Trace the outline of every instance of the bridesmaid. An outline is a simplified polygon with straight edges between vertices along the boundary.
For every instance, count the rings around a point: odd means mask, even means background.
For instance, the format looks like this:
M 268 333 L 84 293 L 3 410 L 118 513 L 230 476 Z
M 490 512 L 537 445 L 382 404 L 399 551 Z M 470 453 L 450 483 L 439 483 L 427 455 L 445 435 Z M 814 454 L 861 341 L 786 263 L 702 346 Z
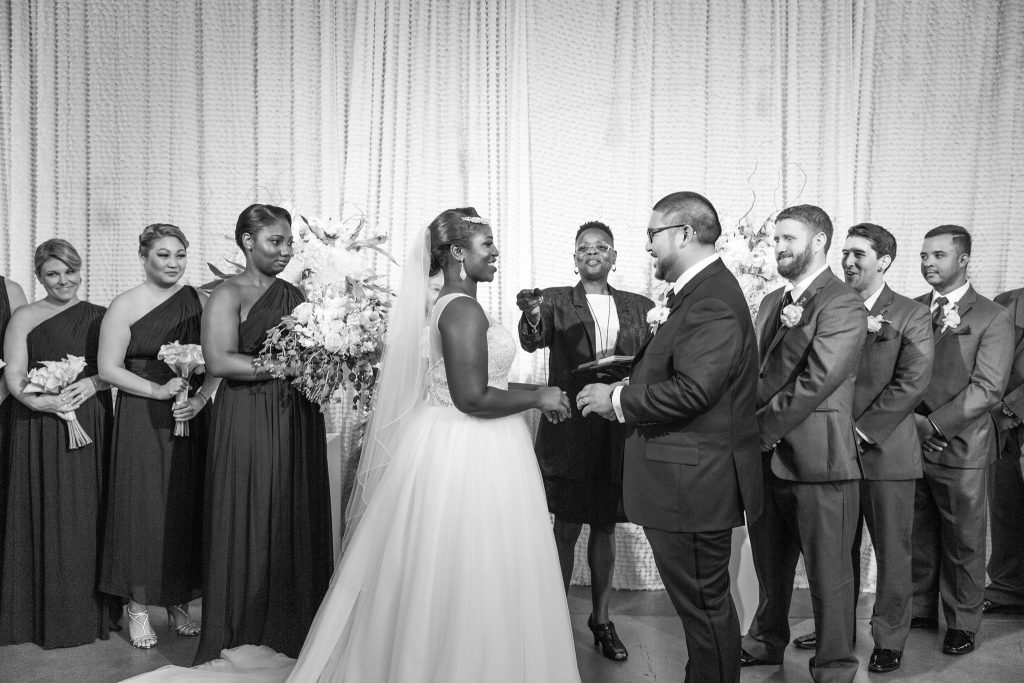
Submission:
M 2 567 L 3 545 L 7 498 L 7 481 L 9 462 L 8 450 L 6 439 L 11 402 L 7 400 L 10 394 L 0 372 L 0 567 Z M 3 343 L 5 331 L 13 310 L 27 303 L 23 288 L 17 283 L 0 275 L 0 361 L 4 361 L 3 348 Z
M 37 247 L 34 260 L 35 272 L 46 294 L 45 299 L 20 307 L 11 317 L 4 344 L 5 378 L 13 399 L 9 445 L 9 496 L 2 570 L 0 574 L 0 645 L 33 642 L 46 649 L 73 646 L 108 638 L 108 601 L 97 589 L 97 572 L 112 424 L 110 391 L 95 373 L 100 322 L 106 309 L 78 298 L 82 260 L 73 246 L 63 239 L 50 239 Z M 28 370 L 47 360 L 59 360 L 70 354 L 85 357 L 87 366 L 78 379 L 57 395 L 26 394 L 23 390 Z M 72 410 L 93 443 L 69 451 L 67 423 L 58 415 Z
M 293 256 L 290 213 L 276 206 L 254 204 L 241 211 L 234 236 L 245 257 L 245 270 L 215 289 L 203 314 L 202 343 L 208 370 L 224 379 L 212 412 L 207 471 L 203 629 L 195 664 L 218 657 L 221 649 L 246 644 L 262 644 L 296 658 L 327 588 L 333 565 L 325 423 L 320 410 L 287 382 L 253 370 L 253 356 L 258 353 L 267 332 L 304 299 L 300 290 L 277 277 Z
M 149 622 L 148 604 L 166 605 L 169 625 L 181 636 L 199 636 L 200 626 L 189 617 L 188 602 L 200 595 L 201 577 L 203 478 L 208 422 L 203 411 L 219 380 L 209 373 L 203 376 L 202 385 L 188 401 L 171 403 L 186 385 L 157 354 L 164 343 L 199 344 L 201 315 L 206 295 L 179 283 L 186 267 L 188 240 L 177 226 L 155 223 L 145 228 L 139 238 L 139 258 L 145 272 L 145 282 L 115 297 L 102 321 L 98 362 L 100 378 L 118 388 L 111 453 L 110 491 L 99 590 L 127 600 L 129 637 L 133 646 L 144 649 L 153 647 L 158 640 Z M 189 437 L 172 436 L 176 420 L 191 421 Z

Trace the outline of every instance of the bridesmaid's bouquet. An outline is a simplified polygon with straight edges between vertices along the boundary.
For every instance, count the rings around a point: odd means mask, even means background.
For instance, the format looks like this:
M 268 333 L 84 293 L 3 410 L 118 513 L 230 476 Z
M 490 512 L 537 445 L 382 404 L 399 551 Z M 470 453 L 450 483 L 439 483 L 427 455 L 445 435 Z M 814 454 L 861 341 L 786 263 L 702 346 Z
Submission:
M 162 345 L 158 351 L 157 358 L 164 361 L 179 377 L 189 380 L 194 373 L 205 373 L 205 362 L 201 346 L 197 344 L 182 344 L 176 341 Z M 188 420 L 176 420 L 173 436 L 190 436 L 190 430 Z M 183 402 L 187 400 L 189 391 L 188 385 L 176 395 L 176 402 Z
M 84 357 L 69 354 L 61 361 L 42 361 L 42 366 L 30 370 L 27 375 L 27 384 L 24 389 L 24 393 L 47 394 L 56 395 L 73 382 L 84 369 L 86 365 Z M 68 446 L 69 450 L 77 449 L 93 442 L 78 421 L 74 411 L 56 414 L 67 422 L 68 430 Z
M 308 300 L 297 306 L 274 327 L 270 329 L 258 356 L 254 360 L 254 368 L 285 379 L 287 367 L 297 367 L 302 370 L 290 382 L 325 413 L 329 404 L 350 388 L 354 390 L 353 406 L 369 405 L 385 336 L 389 289 L 380 283 L 382 276 L 374 274 L 377 255 L 394 260 L 382 246 L 388 236 L 369 229 L 364 216 L 343 220 L 314 218 L 292 211 L 296 252 L 281 277 L 299 286 Z

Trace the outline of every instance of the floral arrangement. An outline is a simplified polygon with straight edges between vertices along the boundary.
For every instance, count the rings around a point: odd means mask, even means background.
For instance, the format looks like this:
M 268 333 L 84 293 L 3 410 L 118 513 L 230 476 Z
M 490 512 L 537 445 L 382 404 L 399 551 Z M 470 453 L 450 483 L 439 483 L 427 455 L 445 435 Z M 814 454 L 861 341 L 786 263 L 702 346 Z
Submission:
M 867 315 L 867 331 L 872 334 L 881 332 L 883 324 L 891 324 L 891 321 L 887 320 L 881 315 L 875 316 Z
M 181 344 L 177 340 L 173 342 L 162 345 L 158 351 L 157 358 L 164 361 L 178 376 L 187 380 L 195 373 L 201 374 L 205 372 L 205 362 L 201 346 L 197 344 Z M 188 420 L 176 420 L 173 436 L 190 436 L 190 430 Z M 187 386 L 176 395 L 176 403 L 185 402 L 188 398 L 189 390 Z
M 760 302 L 766 294 L 785 283 L 778 273 L 774 249 L 774 221 L 769 217 L 759 227 L 755 227 L 746 216 L 734 228 L 723 231 L 715 248 L 725 265 L 736 277 L 745 295 L 752 318 L 756 317 Z
M 366 219 L 361 217 L 355 222 L 332 219 L 322 220 L 292 212 L 295 254 L 281 276 L 301 288 L 307 299 L 269 331 L 259 354 L 254 360 L 254 367 L 282 379 L 298 370 L 290 382 L 323 411 L 350 387 L 354 390 L 353 407 L 368 406 L 375 383 L 386 330 L 386 312 L 390 290 L 379 282 L 382 277 L 374 274 L 374 253 L 381 254 L 394 261 L 381 245 L 386 241 L 386 233 L 368 233 Z
M 940 334 L 944 333 L 948 329 L 956 330 L 961 323 L 961 319 L 958 312 L 958 302 L 952 305 L 945 313 L 942 320 L 943 325 L 940 331 Z
M 73 382 L 86 367 L 85 358 L 69 354 L 63 359 L 59 361 L 42 361 L 42 366 L 30 370 L 27 375 L 27 384 L 24 389 L 24 393 L 45 394 L 56 395 Z M 93 442 L 78 421 L 74 411 L 58 412 L 57 416 L 65 420 L 68 427 L 68 446 L 69 450 L 77 449 Z
M 667 321 L 670 311 L 665 305 L 664 296 L 659 296 L 658 301 L 653 308 L 648 311 L 646 319 L 652 334 L 656 333 L 659 327 Z
M 794 304 L 790 304 L 784 307 L 780 315 L 781 321 L 784 326 L 788 328 L 792 328 L 798 324 L 802 318 L 804 309 L 804 306 L 799 302 Z

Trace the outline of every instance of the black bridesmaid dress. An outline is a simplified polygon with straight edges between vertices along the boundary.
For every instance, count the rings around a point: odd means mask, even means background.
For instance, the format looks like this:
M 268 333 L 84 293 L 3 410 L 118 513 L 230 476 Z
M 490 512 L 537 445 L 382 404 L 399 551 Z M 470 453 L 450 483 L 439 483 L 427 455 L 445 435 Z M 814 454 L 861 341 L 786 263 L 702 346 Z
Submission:
M 318 408 L 285 380 L 272 379 L 258 382 L 223 381 L 218 390 L 211 417 L 206 486 L 205 555 L 202 632 L 195 665 L 218 657 L 222 649 L 247 644 L 262 644 L 296 658 L 330 581 L 333 565 L 325 422 Z M 276 280 L 252 307 L 246 320 L 238 326 L 238 352 L 253 355 L 258 353 L 267 331 L 304 299 L 300 290 L 283 280 Z
M 33 642 L 47 649 L 73 646 L 108 638 L 108 600 L 97 589 L 102 527 L 112 422 L 110 391 L 106 389 L 87 400 L 75 411 L 79 422 L 94 443 L 69 451 L 67 422 L 52 414 L 33 411 L 14 399 L 11 405 L 9 491 L 5 545 L 0 583 L 0 645 Z M 36 326 L 26 335 L 30 369 L 44 360 L 59 360 L 70 354 L 86 357 L 87 367 L 79 377 L 95 375 L 100 322 L 106 308 L 81 301 Z
M 5 524 L 7 501 L 9 460 L 7 437 L 8 433 L 9 407 L 15 399 L 8 397 L 0 402 L 0 569 L 2 564 L 5 530 Z M 12 312 L 4 278 L 0 275 L 0 360 L 4 359 L 3 348 L 6 328 Z M 0 382 L 3 381 L 3 369 L 0 367 Z
M 144 604 L 167 605 L 185 603 L 199 596 L 202 577 L 202 519 L 204 468 L 208 430 L 208 410 L 204 410 L 190 421 L 190 436 L 175 437 L 171 401 L 149 399 L 118 391 L 111 454 L 109 497 L 100 585 L 103 592 Z M 161 386 L 176 375 L 157 355 L 163 344 L 178 341 L 183 344 L 199 344 L 202 307 L 197 292 L 187 285 L 133 323 L 124 363 L 126 369 Z M 201 384 L 202 374 L 192 378 L 193 386 Z

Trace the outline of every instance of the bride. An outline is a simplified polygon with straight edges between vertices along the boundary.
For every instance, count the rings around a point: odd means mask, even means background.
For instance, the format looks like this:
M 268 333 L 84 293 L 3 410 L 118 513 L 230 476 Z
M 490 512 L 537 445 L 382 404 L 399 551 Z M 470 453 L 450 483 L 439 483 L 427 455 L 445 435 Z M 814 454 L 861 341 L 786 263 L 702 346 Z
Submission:
M 342 558 L 296 662 L 265 647 L 244 646 L 222 652 L 223 658 L 194 669 L 167 667 L 131 680 L 156 681 L 279 681 L 347 681 L 353 683 L 476 683 L 579 682 L 574 643 L 541 478 L 522 411 L 538 408 L 554 421 L 568 417 L 568 401 L 556 387 L 508 386 L 507 377 L 517 348 L 512 334 L 485 313 L 476 299 L 477 284 L 493 280 L 498 253 L 490 227 L 471 207 L 443 211 L 412 246 L 391 321 L 378 390 L 349 507 Z M 428 277 L 440 270 L 445 280 L 436 303 L 428 309 Z

